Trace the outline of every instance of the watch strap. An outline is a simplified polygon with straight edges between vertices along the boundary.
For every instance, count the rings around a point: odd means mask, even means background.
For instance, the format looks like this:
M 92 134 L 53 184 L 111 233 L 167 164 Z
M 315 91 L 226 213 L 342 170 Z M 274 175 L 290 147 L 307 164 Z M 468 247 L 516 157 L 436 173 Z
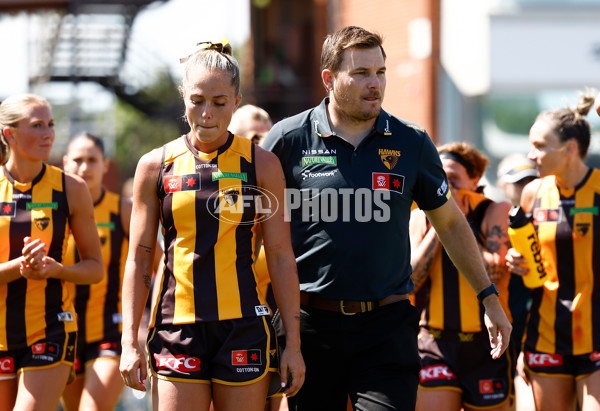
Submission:
M 492 294 L 497 294 L 495 295 L 499 296 L 499 292 L 495 284 L 493 282 L 491 285 L 480 291 L 477 295 L 477 299 L 481 302 L 487 297 Z

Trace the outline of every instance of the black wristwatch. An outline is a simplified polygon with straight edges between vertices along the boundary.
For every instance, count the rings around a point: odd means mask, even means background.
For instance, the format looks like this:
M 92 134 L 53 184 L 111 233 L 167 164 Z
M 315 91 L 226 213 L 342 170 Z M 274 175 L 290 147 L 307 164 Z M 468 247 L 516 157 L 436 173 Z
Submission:
M 497 294 L 495 295 L 499 296 L 499 292 L 495 284 L 493 282 L 491 285 L 481 291 L 477 294 L 477 298 L 481 303 L 487 297 L 492 294 Z

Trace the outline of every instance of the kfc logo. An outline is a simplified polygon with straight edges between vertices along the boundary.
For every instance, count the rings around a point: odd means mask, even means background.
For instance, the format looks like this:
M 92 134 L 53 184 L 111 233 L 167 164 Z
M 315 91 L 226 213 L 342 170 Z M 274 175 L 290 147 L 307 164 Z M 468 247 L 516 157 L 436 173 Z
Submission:
M 432 366 L 426 367 L 421 369 L 420 374 L 420 382 L 422 383 L 433 380 L 446 379 L 456 379 L 456 377 L 453 373 L 447 366 L 441 365 Z
M 0 358 L 0 374 L 5 373 L 13 373 L 15 372 L 14 359 L 11 357 L 3 357 L 5 358 Z
M 190 357 L 183 355 L 178 355 L 174 356 L 153 354 L 157 365 L 157 369 L 169 369 L 174 370 L 180 372 L 191 372 L 200 370 L 201 362 L 199 358 L 194 357 Z
M 546 367 L 559 366 L 563 364 L 563 360 L 562 355 L 558 354 L 534 353 L 530 352 L 526 352 L 527 364 L 530 367 Z

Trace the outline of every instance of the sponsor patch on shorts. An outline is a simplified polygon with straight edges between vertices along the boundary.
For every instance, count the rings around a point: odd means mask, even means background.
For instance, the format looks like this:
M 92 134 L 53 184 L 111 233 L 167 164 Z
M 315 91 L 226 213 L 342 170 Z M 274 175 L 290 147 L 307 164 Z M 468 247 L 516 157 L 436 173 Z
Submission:
M 421 369 L 419 377 L 420 377 L 420 384 L 428 381 L 444 379 L 457 379 L 456 375 L 450 370 L 448 366 L 442 365 L 433 365 Z
M 58 318 L 59 321 L 64 322 L 70 322 L 74 321 L 74 317 L 72 313 L 73 312 L 66 311 L 68 312 L 61 312 L 57 314 Z
M 263 316 L 270 315 L 270 310 L 268 306 L 266 305 L 258 305 L 260 306 L 255 306 L 255 311 L 257 316 Z
M 200 358 L 183 355 L 165 355 L 153 354 L 156 362 L 157 369 L 161 370 L 164 369 L 168 369 L 173 370 L 179 372 L 185 372 L 200 371 L 201 366 L 201 362 Z
M 2 357 L 4 358 L 0 358 L 0 374 L 9 373 L 14 373 L 15 371 L 15 365 L 14 358 L 12 357 Z
M 505 384 L 503 380 L 497 379 L 484 379 L 479 381 L 479 391 L 482 395 L 483 399 L 487 400 L 494 399 L 505 398 Z
M 563 365 L 563 356 L 560 354 L 538 353 L 530 352 L 526 352 L 526 356 L 527 364 L 530 368 L 541 367 L 548 367 L 559 366 Z
M 232 351 L 232 365 L 236 366 L 239 365 L 262 365 L 261 350 L 257 349 L 251 349 L 249 350 L 240 350 Z
M 39 342 L 41 343 L 36 343 L 31 346 L 32 352 L 32 358 L 42 360 L 53 362 L 58 358 L 60 350 L 59 345 L 55 343 L 45 342 Z

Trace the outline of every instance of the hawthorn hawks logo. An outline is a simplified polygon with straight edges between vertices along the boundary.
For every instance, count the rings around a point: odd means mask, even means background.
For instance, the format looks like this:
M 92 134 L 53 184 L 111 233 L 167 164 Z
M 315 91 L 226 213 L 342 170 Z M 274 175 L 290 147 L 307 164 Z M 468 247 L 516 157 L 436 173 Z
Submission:
M 34 221 L 36 227 L 41 231 L 45 230 L 48 226 L 50 222 L 50 218 L 48 217 L 43 217 L 39 218 L 35 218 Z
M 401 151 L 397 150 L 383 149 L 379 149 L 378 153 L 382 162 L 387 169 L 391 170 L 395 168 L 401 155 Z

